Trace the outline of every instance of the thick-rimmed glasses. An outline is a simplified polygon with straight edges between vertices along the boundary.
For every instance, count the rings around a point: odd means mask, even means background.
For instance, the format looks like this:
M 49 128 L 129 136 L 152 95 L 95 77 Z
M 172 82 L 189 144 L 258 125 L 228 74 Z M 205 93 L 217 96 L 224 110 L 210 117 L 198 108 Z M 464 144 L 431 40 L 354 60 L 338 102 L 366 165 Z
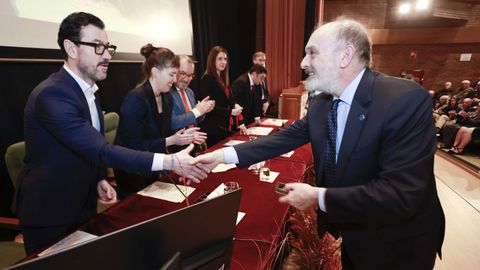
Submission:
M 178 73 L 179 77 L 191 79 L 194 79 L 195 78 L 195 74 L 191 73 L 193 74 L 187 74 L 187 73 L 183 71 L 179 71 Z
M 111 45 L 108 43 L 106 44 L 89 42 L 79 41 L 74 41 L 72 42 L 78 45 L 79 44 L 94 47 L 95 49 L 95 54 L 99 55 L 103 55 L 105 51 L 106 49 L 110 55 L 113 56 L 115 53 L 117 46 L 113 45 Z

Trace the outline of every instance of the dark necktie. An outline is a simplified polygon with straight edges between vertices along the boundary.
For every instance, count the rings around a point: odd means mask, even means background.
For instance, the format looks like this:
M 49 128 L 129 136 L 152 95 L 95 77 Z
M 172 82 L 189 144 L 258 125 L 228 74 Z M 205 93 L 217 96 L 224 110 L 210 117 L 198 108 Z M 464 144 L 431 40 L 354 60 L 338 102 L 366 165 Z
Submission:
M 332 103 L 332 107 L 327 117 L 327 129 L 326 127 L 327 134 L 327 138 L 325 146 L 324 159 L 324 180 L 325 185 L 330 184 L 335 181 L 336 175 L 336 147 L 337 125 L 337 110 L 340 99 L 335 99 Z

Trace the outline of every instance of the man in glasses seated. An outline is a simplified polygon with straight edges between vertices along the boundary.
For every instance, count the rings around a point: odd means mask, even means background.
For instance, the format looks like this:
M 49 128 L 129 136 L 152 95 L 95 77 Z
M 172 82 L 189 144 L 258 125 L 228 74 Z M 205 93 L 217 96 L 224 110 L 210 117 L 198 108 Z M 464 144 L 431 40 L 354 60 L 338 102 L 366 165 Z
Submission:
M 209 97 L 205 97 L 201 102 L 196 102 L 193 90 L 188 87 L 194 76 L 194 71 L 195 65 L 193 60 L 191 57 L 184 55 L 179 55 L 180 65 L 177 74 L 177 80 L 170 90 L 168 97 L 172 112 L 171 126 L 174 131 L 191 126 L 197 126 L 203 119 L 205 114 L 214 109 L 215 101 L 209 99 Z
M 106 167 L 120 168 L 127 171 L 145 173 L 153 171 L 172 170 L 178 174 L 197 182 L 206 177 L 206 169 L 187 164 L 193 158 L 188 154 L 193 148 L 193 144 L 184 150 L 173 155 L 136 151 L 108 144 L 103 134 L 104 129 L 102 112 L 99 100 L 96 95 L 98 88 L 95 82 L 106 79 L 109 63 L 117 46 L 109 44 L 103 21 L 91 14 L 81 12 L 68 15 L 61 23 L 57 41 L 64 55 L 65 63 L 61 69 L 39 84 L 30 95 L 25 109 L 24 128 L 26 148 L 25 165 L 18 179 L 18 187 L 13 208 L 19 218 L 27 254 L 31 254 L 57 240 L 95 215 L 97 199 L 106 204 L 116 203 L 116 192 L 106 180 Z

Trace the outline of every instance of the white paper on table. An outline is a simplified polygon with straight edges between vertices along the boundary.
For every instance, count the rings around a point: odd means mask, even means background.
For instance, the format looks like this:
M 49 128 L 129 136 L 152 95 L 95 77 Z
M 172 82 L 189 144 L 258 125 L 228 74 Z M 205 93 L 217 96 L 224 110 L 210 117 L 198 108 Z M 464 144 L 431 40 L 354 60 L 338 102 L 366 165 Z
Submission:
M 222 172 L 224 172 L 234 168 L 236 168 L 236 164 L 227 164 L 221 163 L 219 164 L 213 169 L 212 170 L 213 173 Z
M 275 172 L 271 171 L 270 170 L 269 179 L 264 181 L 265 180 L 261 180 L 259 181 L 273 183 L 280 173 L 279 172 Z
M 269 118 L 265 120 L 261 123 L 261 124 L 273 126 L 277 126 L 279 127 L 281 126 L 289 120 L 279 119 Z
M 177 185 L 177 187 L 173 184 L 156 181 L 150 185 L 138 192 L 137 194 L 145 196 L 177 203 L 183 202 L 186 196 L 188 197 L 195 189 L 195 188 L 188 186 L 181 185 Z M 180 193 L 179 188 L 181 191 Z
M 293 150 L 289 152 L 281 155 L 283 157 L 287 157 L 287 158 L 291 157 L 294 153 L 294 150 Z
M 223 145 L 225 146 L 232 146 L 240 144 L 245 142 L 246 141 L 236 140 L 230 140 Z
M 224 194 L 225 192 L 225 187 L 227 187 L 223 184 L 225 183 L 221 183 L 220 185 L 207 196 L 206 199 L 207 200 L 217 197 Z
M 242 212 L 238 212 L 237 216 L 236 225 L 238 225 L 238 223 L 242 220 L 246 213 Z
M 254 126 L 256 127 L 251 127 L 247 129 L 248 134 L 251 135 L 267 135 L 274 129 L 271 127 L 262 127 Z
M 82 231 L 78 230 L 51 246 L 49 248 L 38 254 L 39 257 L 51 254 L 74 247 L 75 246 L 86 241 L 96 238 L 98 236 Z

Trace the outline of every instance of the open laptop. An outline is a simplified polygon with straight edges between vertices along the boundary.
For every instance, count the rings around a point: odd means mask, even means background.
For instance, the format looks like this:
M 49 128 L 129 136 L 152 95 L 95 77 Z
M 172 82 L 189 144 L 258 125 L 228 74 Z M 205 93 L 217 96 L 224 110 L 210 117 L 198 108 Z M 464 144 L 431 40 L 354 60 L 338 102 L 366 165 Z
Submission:
M 234 231 L 241 198 L 242 190 L 239 189 L 215 198 L 198 203 L 108 234 L 85 242 L 79 245 L 55 254 L 39 257 L 23 263 L 13 266 L 7 269 L 89 269 L 101 267 L 107 269 L 161 269 L 178 251 L 181 255 L 181 269 L 228 269 L 230 264 Z

